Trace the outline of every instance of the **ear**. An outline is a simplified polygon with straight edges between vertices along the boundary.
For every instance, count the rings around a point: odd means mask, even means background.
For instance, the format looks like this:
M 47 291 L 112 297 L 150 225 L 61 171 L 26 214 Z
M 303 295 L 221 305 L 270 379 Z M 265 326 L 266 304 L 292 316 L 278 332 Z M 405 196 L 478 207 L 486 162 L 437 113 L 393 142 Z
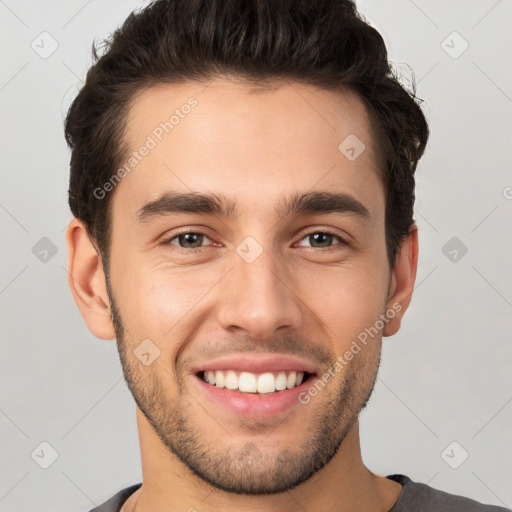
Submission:
M 383 330 L 383 336 L 391 336 L 397 333 L 401 325 L 401 320 L 405 313 L 409 305 L 414 287 L 416 276 L 418 256 L 418 230 L 415 223 L 410 228 L 408 236 L 403 242 L 397 256 L 392 272 L 390 290 L 386 309 L 395 311 L 395 316 L 388 321 Z
M 68 254 L 68 283 L 75 301 L 88 328 L 93 335 L 101 339 L 109 340 L 117 338 L 111 317 L 110 304 L 106 287 L 106 282 L 101 260 L 95 247 L 90 239 L 85 226 L 79 219 L 73 218 L 68 226 L 66 234 L 66 242 Z

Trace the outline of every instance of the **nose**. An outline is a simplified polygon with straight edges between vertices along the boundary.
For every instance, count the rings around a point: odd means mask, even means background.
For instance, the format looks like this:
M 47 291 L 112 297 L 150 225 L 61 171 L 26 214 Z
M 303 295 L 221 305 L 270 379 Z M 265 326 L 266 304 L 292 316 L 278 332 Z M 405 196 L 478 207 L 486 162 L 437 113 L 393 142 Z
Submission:
M 264 339 L 277 334 L 282 335 L 287 334 L 300 328 L 303 321 L 303 305 L 295 290 L 291 275 L 286 270 L 282 261 L 277 262 L 271 250 L 264 250 L 255 261 L 249 263 L 235 253 L 233 260 L 234 267 L 222 282 L 222 290 L 217 309 L 217 319 L 222 328 L 229 331 L 250 336 L 255 339 Z

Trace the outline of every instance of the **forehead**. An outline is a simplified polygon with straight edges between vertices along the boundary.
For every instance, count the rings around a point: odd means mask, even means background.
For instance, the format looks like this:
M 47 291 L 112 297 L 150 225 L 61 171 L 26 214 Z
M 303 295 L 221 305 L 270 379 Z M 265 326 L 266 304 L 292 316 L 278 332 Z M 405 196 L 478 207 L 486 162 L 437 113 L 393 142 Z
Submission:
M 167 191 L 180 192 L 210 192 L 237 199 L 237 214 L 250 215 L 256 211 L 276 211 L 276 205 L 293 192 L 330 191 L 345 192 L 369 204 L 369 210 L 383 208 L 383 189 L 377 164 L 376 150 L 366 109 L 354 93 L 327 91 L 298 83 L 282 83 L 270 89 L 254 89 L 226 78 L 217 78 L 209 83 L 190 82 L 153 86 L 137 95 L 130 108 L 125 130 L 125 139 L 131 149 L 123 166 L 126 171 L 114 194 L 113 211 L 121 208 L 132 217 L 145 204 L 156 199 Z

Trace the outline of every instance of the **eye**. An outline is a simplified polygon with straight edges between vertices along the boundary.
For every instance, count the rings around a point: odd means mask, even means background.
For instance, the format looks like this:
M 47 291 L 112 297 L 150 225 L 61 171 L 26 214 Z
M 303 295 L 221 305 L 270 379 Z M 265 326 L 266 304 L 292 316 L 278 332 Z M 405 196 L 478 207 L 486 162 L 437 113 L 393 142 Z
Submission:
M 162 241 L 162 245 L 167 246 L 171 245 L 176 250 L 182 253 L 199 252 L 205 247 L 215 245 L 215 243 L 203 244 L 206 240 L 212 241 L 205 233 L 198 231 L 186 231 L 175 235 Z M 327 230 L 314 231 L 303 236 L 301 240 L 307 240 L 308 244 L 304 246 L 314 249 L 323 250 L 330 252 L 336 250 L 336 245 L 349 246 L 348 242 L 340 236 Z M 332 243 L 337 239 L 338 243 Z
M 323 249 L 331 250 L 333 240 L 338 239 L 343 246 L 349 245 L 343 238 L 336 234 L 329 231 L 316 231 L 308 234 L 301 239 L 302 240 L 306 239 L 309 243 L 309 247 Z
M 190 252 L 190 250 L 199 249 L 203 247 L 202 242 L 206 239 L 212 241 L 205 233 L 188 231 L 174 235 L 172 238 L 164 240 L 162 243 L 165 245 L 170 245 L 177 246 L 178 250 L 182 250 L 185 252 Z M 176 241 L 177 243 L 172 242 Z

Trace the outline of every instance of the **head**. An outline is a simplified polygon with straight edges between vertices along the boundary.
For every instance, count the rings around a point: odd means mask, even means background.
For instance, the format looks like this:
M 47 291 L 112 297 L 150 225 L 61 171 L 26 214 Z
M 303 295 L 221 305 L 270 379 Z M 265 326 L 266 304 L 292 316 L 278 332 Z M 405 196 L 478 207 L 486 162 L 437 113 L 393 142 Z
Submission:
M 74 218 L 67 233 L 71 289 L 89 328 L 98 338 L 117 339 L 124 375 L 138 406 L 163 446 L 197 477 L 223 490 L 251 494 L 280 492 L 304 482 L 332 459 L 370 397 L 378 369 L 382 336 L 396 334 L 411 297 L 417 262 L 417 236 L 413 218 L 415 171 L 428 139 L 428 127 L 413 92 L 405 90 L 393 74 L 382 37 L 360 17 L 351 1 L 319 1 L 160 0 L 131 15 L 109 40 L 101 57 L 93 46 L 94 63 L 66 118 L 66 139 L 72 150 L 69 201 Z M 259 353 L 293 355 L 311 363 L 311 384 L 330 374 L 320 392 L 306 393 L 287 415 L 241 417 L 211 404 L 199 387 L 203 363 L 228 355 Z

